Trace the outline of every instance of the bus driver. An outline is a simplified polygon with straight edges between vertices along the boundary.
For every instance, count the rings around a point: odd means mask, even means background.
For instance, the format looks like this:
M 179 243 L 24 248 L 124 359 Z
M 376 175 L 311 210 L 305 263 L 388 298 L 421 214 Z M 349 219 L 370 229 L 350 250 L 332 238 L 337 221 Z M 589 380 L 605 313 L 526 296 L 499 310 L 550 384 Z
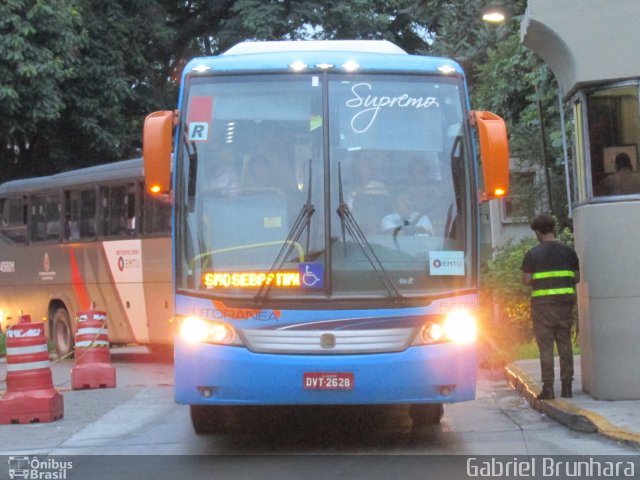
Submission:
M 383 233 L 397 235 L 434 235 L 431 219 L 425 214 L 421 214 L 412 208 L 412 203 L 411 194 L 406 191 L 401 191 L 394 197 L 394 212 L 383 217 L 381 223 L 381 229 Z

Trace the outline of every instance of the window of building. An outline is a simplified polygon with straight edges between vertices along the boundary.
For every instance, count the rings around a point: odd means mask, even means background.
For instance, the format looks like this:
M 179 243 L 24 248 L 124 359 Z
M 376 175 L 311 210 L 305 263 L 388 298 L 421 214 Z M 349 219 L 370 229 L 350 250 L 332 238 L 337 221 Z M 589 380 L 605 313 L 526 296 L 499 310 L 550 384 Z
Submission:
M 594 197 L 601 197 L 640 195 L 640 165 L 638 155 L 638 144 L 640 140 L 640 117 L 638 85 L 634 84 L 600 89 L 586 94 L 588 137 L 588 148 L 591 171 L 591 186 Z

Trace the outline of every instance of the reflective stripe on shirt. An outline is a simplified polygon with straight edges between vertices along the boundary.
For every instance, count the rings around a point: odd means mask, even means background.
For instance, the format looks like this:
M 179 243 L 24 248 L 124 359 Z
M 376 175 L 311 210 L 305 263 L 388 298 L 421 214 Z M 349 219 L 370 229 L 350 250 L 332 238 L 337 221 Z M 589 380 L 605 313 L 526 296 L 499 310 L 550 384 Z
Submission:
M 553 295 L 575 294 L 575 288 L 558 288 L 556 289 L 546 289 L 536 290 L 532 291 L 532 297 L 537 297 Z
M 533 273 L 531 278 L 535 280 L 538 279 L 563 277 L 575 278 L 575 272 L 568 270 L 562 271 L 553 271 Z
M 558 285 L 557 288 L 534 288 L 531 294 L 532 297 L 540 297 L 558 295 L 575 295 L 575 289 L 572 285 L 571 287 Z M 570 270 L 559 270 L 557 271 L 551 271 L 532 273 L 532 280 L 558 279 L 575 279 L 575 272 Z M 545 282 L 536 282 L 539 286 Z M 563 282 L 566 286 L 566 282 Z

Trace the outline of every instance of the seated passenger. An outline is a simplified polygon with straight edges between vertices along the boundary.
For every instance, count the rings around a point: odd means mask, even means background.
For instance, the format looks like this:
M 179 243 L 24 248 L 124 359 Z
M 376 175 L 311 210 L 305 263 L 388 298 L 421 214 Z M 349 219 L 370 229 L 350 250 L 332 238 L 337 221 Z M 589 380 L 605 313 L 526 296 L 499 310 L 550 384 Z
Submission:
M 600 186 L 600 195 L 626 195 L 640 193 L 640 178 L 637 173 L 633 171 L 633 167 L 629 155 L 623 152 L 618 154 L 615 158 L 615 166 L 616 172 L 603 180 Z
M 213 177 L 209 187 L 212 192 L 224 196 L 237 196 L 240 192 L 240 181 L 239 176 L 236 171 L 232 168 L 232 158 L 228 152 L 223 152 L 213 161 Z
M 412 209 L 412 204 L 411 193 L 404 191 L 397 194 L 394 199 L 394 212 L 384 216 L 381 222 L 381 229 L 383 233 L 397 235 L 434 235 L 433 228 L 430 218 L 425 214 L 422 214 Z

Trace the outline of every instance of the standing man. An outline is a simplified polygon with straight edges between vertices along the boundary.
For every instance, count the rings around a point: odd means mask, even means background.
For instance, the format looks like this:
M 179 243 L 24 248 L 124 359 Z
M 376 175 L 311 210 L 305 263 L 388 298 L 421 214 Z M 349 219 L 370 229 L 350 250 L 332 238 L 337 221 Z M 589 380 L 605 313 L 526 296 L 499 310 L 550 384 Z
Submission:
M 571 342 L 572 312 L 575 299 L 575 284 L 579 282 L 579 263 L 577 255 L 573 249 L 556 240 L 554 231 L 555 227 L 555 220 L 550 215 L 540 214 L 532 221 L 531 227 L 540 243 L 526 253 L 521 268 L 523 274 L 522 283 L 533 287 L 531 297 L 531 309 L 533 329 L 540 353 L 541 377 L 543 388 L 537 398 L 543 400 L 554 399 L 554 367 L 553 348 L 554 340 L 557 345 L 560 361 L 561 397 L 572 397 L 573 365 L 573 355 Z

